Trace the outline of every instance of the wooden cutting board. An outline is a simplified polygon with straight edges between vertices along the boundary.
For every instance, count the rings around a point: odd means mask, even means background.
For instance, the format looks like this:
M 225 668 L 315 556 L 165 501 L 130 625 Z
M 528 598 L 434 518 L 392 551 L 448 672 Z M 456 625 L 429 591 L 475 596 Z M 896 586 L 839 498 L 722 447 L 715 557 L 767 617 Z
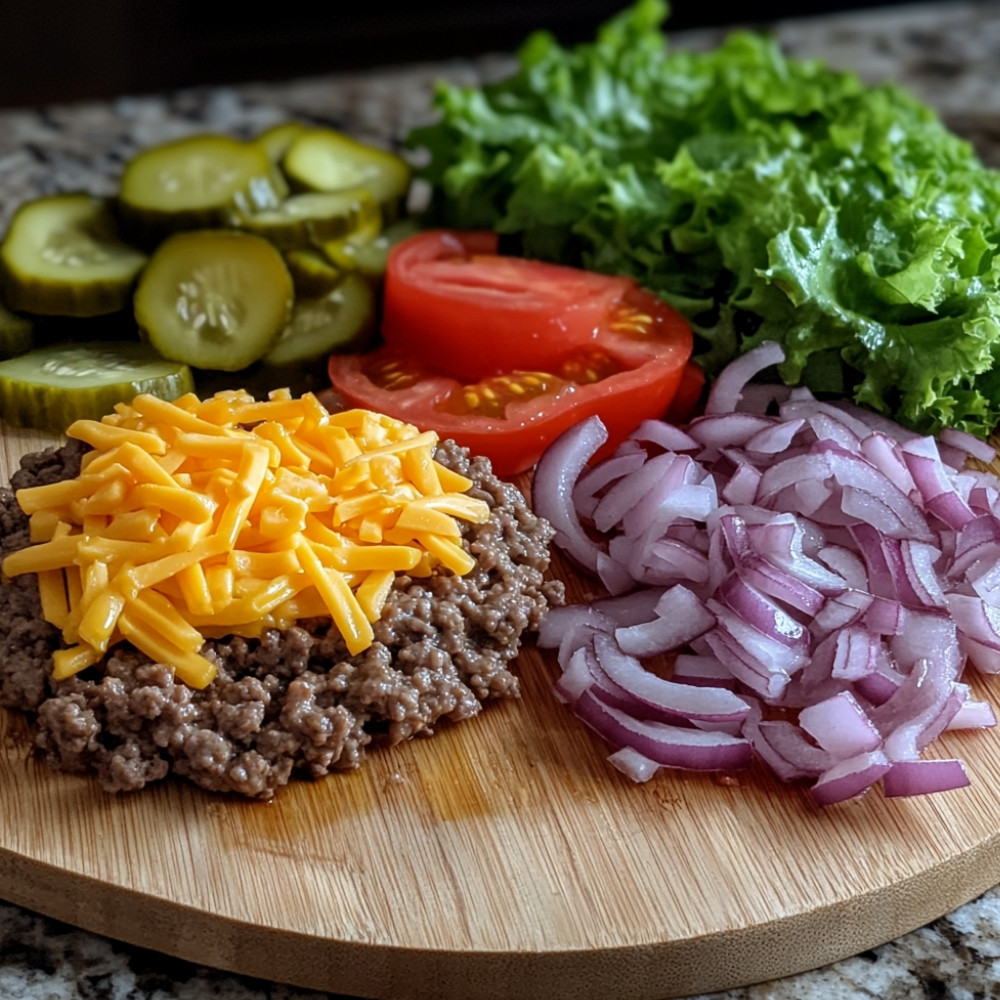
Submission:
M 646 785 L 635 786 L 605 763 L 606 748 L 551 696 L 554 664 L 532 646 L 519 657 L 523 700 L 490 705 L 477 719 L 441 728 L 436 736 L 374 753 L 362 770 L 285 788 L 271 805 L 217 798 L 177 782 L 116 798 L 85 779 L 53 773 L 31 755 L 31 726 L 22 716 L 0 711 L 0 896 L 72 924 L 188 960 L 304 987 L 374 997 L 456 998 L 662 998 L 732 987 L 806 970 L 878 945 L 950 911 L 1000 881 L 1000 732 L 946 735 L 939 751 L 967 760 L 972 787 L 912 800 L 886 800 L 878 790 L 858 801 L 819 810 L 802 790 L 782 786 L 758 769 L 732 779 L 662 772 Z M 6 431 L 0 440 L 0 475 L 6 481 L 19 455 L 49 442 L 34 433 Z M 585 599 L 587 587 L 559 566 L 573 599 Z M 1000 707 L 1000 681 L 977 685 L 979 694 Z

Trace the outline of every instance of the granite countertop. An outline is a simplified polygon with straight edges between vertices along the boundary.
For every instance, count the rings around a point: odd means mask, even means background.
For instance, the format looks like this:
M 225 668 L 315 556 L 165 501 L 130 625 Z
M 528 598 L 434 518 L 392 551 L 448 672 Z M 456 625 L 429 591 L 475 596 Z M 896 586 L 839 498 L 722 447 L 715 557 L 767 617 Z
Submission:
M 112 102 L 0 111 L 0 228 L 21 199 L 56 190 L 79 189 L 109 193 L 124 161 L 134 150 L 166 138 L 212 129 L 247 135 L 292 116 L 335 125 L 364 138 L 394 142 L 429 114 L 429 97 L 436 77 L 473 82 L 501 76 L 511 67 L 510 57 L 501 55 L 477 60 L 384 69 L 370 73 L 185 91 L 167 95 L 123 97 Z M 951 2 L 898 7 L 781 22 L 773 26 L 787 52 L 797 56 L 819 56 L 834 65 L 853 68 L 868 80 L 896 79 L 939 110 L 952 127 L 975 143 L 986 161 L 1000 167 L 1000 3 Z M 5 1000 L 97 1000 L 209 1000 L 321 1000 L 321 994 L 208 969 L 89 934 L 12 905 L 0 904 L 0 996 Z M 861 955 L 792 978 L 713 995 L 715 1000 L 798 1000 L 875 997 L 884 999 L 1000 997 L 1000 890 L 993 890 L 932 924 Z M 671 45 L 705 46 L 719 39 L 720 29 L 671 34 Z

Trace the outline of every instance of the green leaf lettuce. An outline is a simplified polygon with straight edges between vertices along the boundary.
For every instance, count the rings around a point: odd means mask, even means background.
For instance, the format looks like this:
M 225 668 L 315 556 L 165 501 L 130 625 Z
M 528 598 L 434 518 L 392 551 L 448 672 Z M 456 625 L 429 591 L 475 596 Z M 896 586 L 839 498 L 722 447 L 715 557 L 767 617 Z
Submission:
M 671 51 L 661 28 L 667 8 L 660 0 L 641 0 L 602 27 L 593 42 L 565 50 L 546 32 L 535 33 L 519 51 L 519 69 L 507 80 L 481 87 L 439 86 L 435 101 L 440 121 L 412 133 L 410 143 L 430 151 L 424 174 L 433 189 L 428 221 L 455 228 L 494 228 L 520 254 L 633 276 L 688 315 L 699 336 L 698 359 L 711 375 L 735 355 L 765 339 L 778 340 L 787 352 L 780 376 L 824 392 L 843 393 L 924 433 L 950 424 L 986 436 L 1000 421 L 1000 265 L 997 261 L 1000 175 L 980 164 L 969 144 L 948 131 L 930 109 L 895 85 L 866 86 L 854 75 L 783 55 L 772 38 L 738 31 L 710 52 Z

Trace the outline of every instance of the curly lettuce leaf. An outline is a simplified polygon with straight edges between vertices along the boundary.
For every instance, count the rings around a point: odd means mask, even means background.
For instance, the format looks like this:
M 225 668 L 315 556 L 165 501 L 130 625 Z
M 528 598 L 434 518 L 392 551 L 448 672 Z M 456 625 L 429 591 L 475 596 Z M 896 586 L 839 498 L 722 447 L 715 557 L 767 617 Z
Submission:
M 661 27 L 668 9 L 662 0 L 641 0 L 602 27 L 593 42 L 565 49 L 548 33 L 535 33 L 519 51 L 519 68 L 509 79 L 483 87 L 440 86 L 435 99 L 440 121 L 411 134 L 410 143 L 429 150 L 430 222 L 460 228 L 495 228 L 512 248 L 527 255 L 633 276 L 686 313 L 700 338 L 699 360 L 710 374 L 762 339 L 778 339 L 787 353 L 781 376 L 819 391 L 843 393 L 924 433 L 952 424 L 986 436 L 1000 421 L 1000 263 L 1000 175 L 982 166 L 968 144 L 945 129 L 933 111 L 894 85 L 866 86 L 853 74 L 831 70 L 818 62 L 786 58 L 768 36 L 736 31 L 712 52 L 671 51 Z

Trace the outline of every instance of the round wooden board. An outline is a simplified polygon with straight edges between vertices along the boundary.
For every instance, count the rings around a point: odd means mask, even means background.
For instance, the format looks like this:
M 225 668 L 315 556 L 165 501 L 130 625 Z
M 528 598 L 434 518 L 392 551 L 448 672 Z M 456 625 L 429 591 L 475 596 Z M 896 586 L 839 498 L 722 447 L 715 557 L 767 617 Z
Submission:
M 938 750 L 967 760 L 972 787 L 912 800 L 886 800 L 878 790 L 859 800 L 820 811 L 801 789 L 783 787 L 758 769 L 730 778 L 662 772 L 646 785 L 635 786 L 605 763 L 606 748 L 552 697 L 553 663 L 531 646 L 519 657 L 523 700 L 489 705 L 477 719 L 441 728 L 435 737 L 373 752 L 362 770 L 288 787 L 269 805 L 212 797 L 177 781 L 130 796 L 105 795 L 92 781 L 51 772 L 31 754 L 31 724 L 16 713 L 0 712 L 0 892 L 9 900 L 84 928 L 199 963 L 310 988 L 374 997 L 457 998 L 545 997 L 662 998 L 733 987 L 814 968 L 892 939 L 971 900 L 1000 880 L 1000 740 L 995 732 L 948 734 Z M 0 472 L 5 481 L 18 455 L 48 443 L 37 434 L 5 431 Z M 997 704 L 1000 682 L 976 683 L 979 694 Z M 570 598 L 586 600 L 586 585 L 569 577 Z

